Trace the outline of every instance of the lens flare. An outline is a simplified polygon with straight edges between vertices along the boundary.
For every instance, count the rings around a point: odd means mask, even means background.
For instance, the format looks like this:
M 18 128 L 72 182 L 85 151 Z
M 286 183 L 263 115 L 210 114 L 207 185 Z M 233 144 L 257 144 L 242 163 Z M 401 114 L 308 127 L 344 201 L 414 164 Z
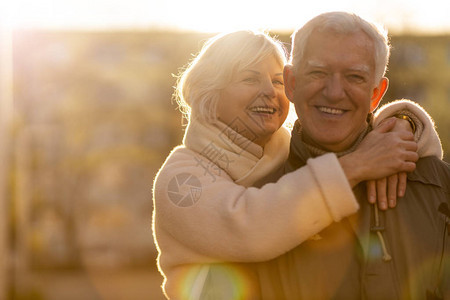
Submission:
M 224 299 L 237 300 L 252 299 L 255 295 L 257 290 L 252 273 L 249 268 L 243 266 L 238 264 L 210 264 L 212 265 L 193 266 L 185 270 L 176 283 L 177 293 L 183 299 L 197 299 L 201 296 L 202 299 Z

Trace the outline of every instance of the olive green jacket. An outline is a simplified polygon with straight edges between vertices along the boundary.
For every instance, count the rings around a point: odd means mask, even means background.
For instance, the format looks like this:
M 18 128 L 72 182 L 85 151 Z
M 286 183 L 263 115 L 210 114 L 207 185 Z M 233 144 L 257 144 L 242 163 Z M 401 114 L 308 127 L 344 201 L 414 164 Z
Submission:
M 357 214 L 333 224 L 318 234 L 287 253 L 273 260 L 257 265 L 262 298 L 267 299 L 437 299 L 450 299 L 450 254 L 449 217 L 444 214 L 446 207 L 450 207 L 450 165 L 432 156 L 423 158 L 418 161 L 416 170 L 408 175 L 407 189 L 404 197 L 399 199 L 397 207 L 384 212 L 378 211 L 378 225 L 375 219 L 375 208 L 367 202 L 364 182 L 353 189 L 361 207 Z M 291 154 L 290 159 L 297 167 L 306 162 L 305 151 L 299 155 Z

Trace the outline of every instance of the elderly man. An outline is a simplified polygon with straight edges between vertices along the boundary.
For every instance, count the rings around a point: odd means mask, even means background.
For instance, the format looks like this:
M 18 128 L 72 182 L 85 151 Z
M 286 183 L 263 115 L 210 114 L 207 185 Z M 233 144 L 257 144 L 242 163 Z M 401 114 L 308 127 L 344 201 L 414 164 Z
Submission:
M 355 187 L 354 192 L 359 200 L 360 210 L 357 214 L 332 225 L 313 238 L 275 260 L 261 264 L 259 269 L 263 299 L 441 299 L 450 297 L 450 249 L 448 233 L 449 216 L 448 207 L 450 195 L 450 169 L 448 164 L 432 155 L 419 160 L 415 171 L 408 175 L 407 188 L 404 198 L 399 201 L 397 208 L 386 211 L 380 211 L 366 200 L 366 187 L 364 183 Z M 299 118 L 292 133 L 290 155 L 286 167 L 286 173 L 306 164 L 307 159 L 329 152 L 335 152 L 338 156 L 353 150 L 372 127 L 372 112 L 376 109 L 388 86 L 388 79 L 384 77 L 389 54 L 387 36 L 374 25 L 353 14 L 336 12 L 319 15 L 296 32 L 293 38 L 292 63 L 285 67 L 284 74 L 286 94 L 295 107 Z

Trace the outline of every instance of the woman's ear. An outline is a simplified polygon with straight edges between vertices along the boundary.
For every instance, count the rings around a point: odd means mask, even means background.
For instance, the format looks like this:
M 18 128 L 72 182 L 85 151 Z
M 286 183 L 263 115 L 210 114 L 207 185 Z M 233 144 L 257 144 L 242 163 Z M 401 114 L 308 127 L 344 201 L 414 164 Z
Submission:
M 293 66 L 289 64 L 286 64 L 283 71 L 283 76 L 285 91 L 285 93 L 290 102 L 292 102 L 294 96 L 295 86 L 295 76 L 293 70 Z
M 388 78 L 384 77 L 380 80 L 380 81 L 377 87 L 374 88 L 371 100 L 370 108 L 370 112 L 372 112 L 377 108 L 388 88 L 389 83 Z

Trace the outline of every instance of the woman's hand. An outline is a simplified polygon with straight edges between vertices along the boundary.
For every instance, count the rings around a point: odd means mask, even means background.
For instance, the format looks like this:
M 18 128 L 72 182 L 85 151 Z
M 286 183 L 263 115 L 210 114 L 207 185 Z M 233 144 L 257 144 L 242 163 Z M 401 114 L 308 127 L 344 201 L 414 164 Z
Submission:
M 397 197 L 400 198 L 404 196 L 406 190 L 407 180 L 407 176 L 405 172 L 401 172 L 384 178 L 376 180 L 370 180 L 366 182 L 368 199 L 371 204 L 377 202 L 380 209 L 385 211 L 388 207 L 391 208 L 395 208 L 397 201 Z M 412 134 L 413 129 L 408 121 L 401 119 L 393 118 L 385 119 L 381 124 L 387 120 L 394 119 L 395 124 L 391 131 L 401 132 L 402 131 L 411 132 Z
M 407 180 L 407 176 L 405 172 L 400 173 L 396 174 L 377 180 L 370 180 L 366 182 L 368 199 L 371 204 L 378 202 L 378 206 L 381 210 L 385 210 L 388 208 L 395 208 L 397 201 L 397 197 L 400 198 L 404 196 L 406 188 Z
M 389 118 L 368 134 L 355 151 L 339 158 L 341 164 L 348 179 L 352 187 L 362 181 L 381 179 L 400 172 L 412 172 L 415 168 L 415 163 L 418 159 L 417 146 L 412 133 L 404 130 L 398 131 L 391 131 L 396 125 L 396 118 Z

